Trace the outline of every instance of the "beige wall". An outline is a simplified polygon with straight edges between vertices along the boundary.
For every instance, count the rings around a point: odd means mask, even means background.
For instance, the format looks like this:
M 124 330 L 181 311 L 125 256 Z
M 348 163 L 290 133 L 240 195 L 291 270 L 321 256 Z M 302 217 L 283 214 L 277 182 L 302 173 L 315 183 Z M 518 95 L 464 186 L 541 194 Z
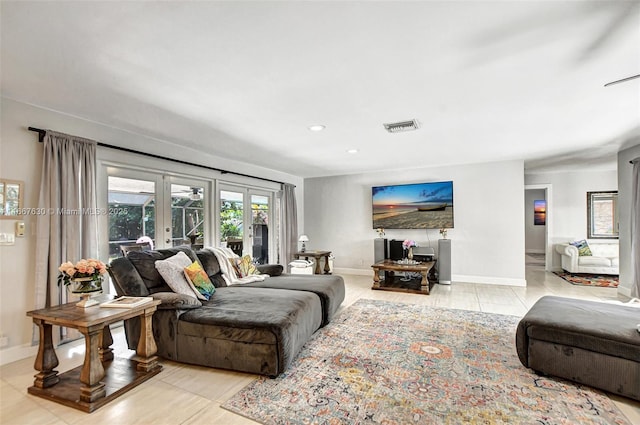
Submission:
M 335 255 L 334 267 L 339 271 L 371 275 L 371 266 L 374 257 L 373 240 L 377 236 L 372 223 L 372 209 L 371 186 L 453 180 L 454 198 L 454 228 L 448 231 L 448 238 L 452 240 L 452 277 L 454 281 L 525 286 L 524 229 L 524 173 L 522 160 L 500 162 L 411 169 L 309 179 L 305 179 L 305 232 L 311 240 L 308 245 L 312 249 L 330 249 Z M 437 250 L 437 241 L 440 237 L 438 229 L 420 230 L 397 230 L 385 229 L 387 239 L 413 239 L 421 246 L 430 246 Z

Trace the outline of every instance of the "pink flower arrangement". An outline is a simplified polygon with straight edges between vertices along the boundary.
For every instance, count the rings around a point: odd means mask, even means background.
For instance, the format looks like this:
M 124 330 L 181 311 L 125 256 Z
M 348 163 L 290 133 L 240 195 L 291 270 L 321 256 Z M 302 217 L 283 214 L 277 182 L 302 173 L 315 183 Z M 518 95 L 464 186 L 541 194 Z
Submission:
M 65 285 L 70 285 L 71 278 L 91 278 L 92 281 L 101 281 L 101 278 L 107 271 L 106 265 L 98 259 L 80 259 L 75 265 L 68 261 L 61 264 L 58 269 L 61 273 L 57 280 Z
M 408 248 L 413 247 L 417 246 L 416 242 L 413 240 L 407 240 L 409 239 L 405 240 L 404 239 L 403 244 L 402 243 L 404 249 L 410 249 Z

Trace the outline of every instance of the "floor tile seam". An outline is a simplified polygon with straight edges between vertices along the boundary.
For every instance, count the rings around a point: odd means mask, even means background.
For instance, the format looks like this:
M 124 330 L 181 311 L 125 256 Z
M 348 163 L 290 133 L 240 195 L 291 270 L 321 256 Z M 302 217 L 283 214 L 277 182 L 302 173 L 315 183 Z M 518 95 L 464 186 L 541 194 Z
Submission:
M 179 423 L 179 425 L 186 424 L 188 423 L 194 418 L 202 412 L 204 413 L 204 411 L 209 410 L 216 407 L 216 403 L 220 409 L 221 405 L 222 404 L 211 401 L 207 399 L 210 405 L 204 406 L 200 409 L 197 410 L 191 415 L 187 418 Z
M 524 302 L 524 301 L 519 298 L 518 293 L 513 289 L 515 288 L 510 288 L 510 290 L 513 294 L 516 300 L 520 303 L 520 305 L 524 310 L 525 312 L 529 310 L 529 309 L 525 303 Z
M 57 419 L 61 424 L 70 425 L 74 425 L 75 422 L 70 422 L 65 420 L 53 411 L 51 408 L 55 408 L 60 407 L 60 405 L 52 401 L 37 397 L 28 393 L 24 393 L 25 397 L 38 407 L 44 410 Z M 50 408 L 48 406 L 52 407 Z

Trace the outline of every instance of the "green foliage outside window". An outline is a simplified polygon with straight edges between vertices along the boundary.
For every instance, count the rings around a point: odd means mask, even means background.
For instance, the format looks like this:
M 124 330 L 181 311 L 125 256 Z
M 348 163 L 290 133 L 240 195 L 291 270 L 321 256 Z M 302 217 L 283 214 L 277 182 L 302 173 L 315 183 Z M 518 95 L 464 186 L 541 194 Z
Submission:
M 242 202 L 230 201 L 222 201 L 221 204 L 220 217 L 221 229 L 221 241 L 225 241 L 229 238 L 242 238 L 243 206 Z

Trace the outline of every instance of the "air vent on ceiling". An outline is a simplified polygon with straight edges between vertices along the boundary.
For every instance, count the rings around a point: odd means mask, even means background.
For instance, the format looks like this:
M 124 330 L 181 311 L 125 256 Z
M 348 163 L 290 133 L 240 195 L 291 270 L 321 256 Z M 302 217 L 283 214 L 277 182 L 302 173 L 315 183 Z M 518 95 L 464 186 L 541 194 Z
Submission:
M 389 123 L 383 124 L 386 130 L 391 133 L 395 133 L 400 132 L 417 130 L 419 128 L 419 124 L 417 120 L 413 119 L 413 120 L 394 123 Z

